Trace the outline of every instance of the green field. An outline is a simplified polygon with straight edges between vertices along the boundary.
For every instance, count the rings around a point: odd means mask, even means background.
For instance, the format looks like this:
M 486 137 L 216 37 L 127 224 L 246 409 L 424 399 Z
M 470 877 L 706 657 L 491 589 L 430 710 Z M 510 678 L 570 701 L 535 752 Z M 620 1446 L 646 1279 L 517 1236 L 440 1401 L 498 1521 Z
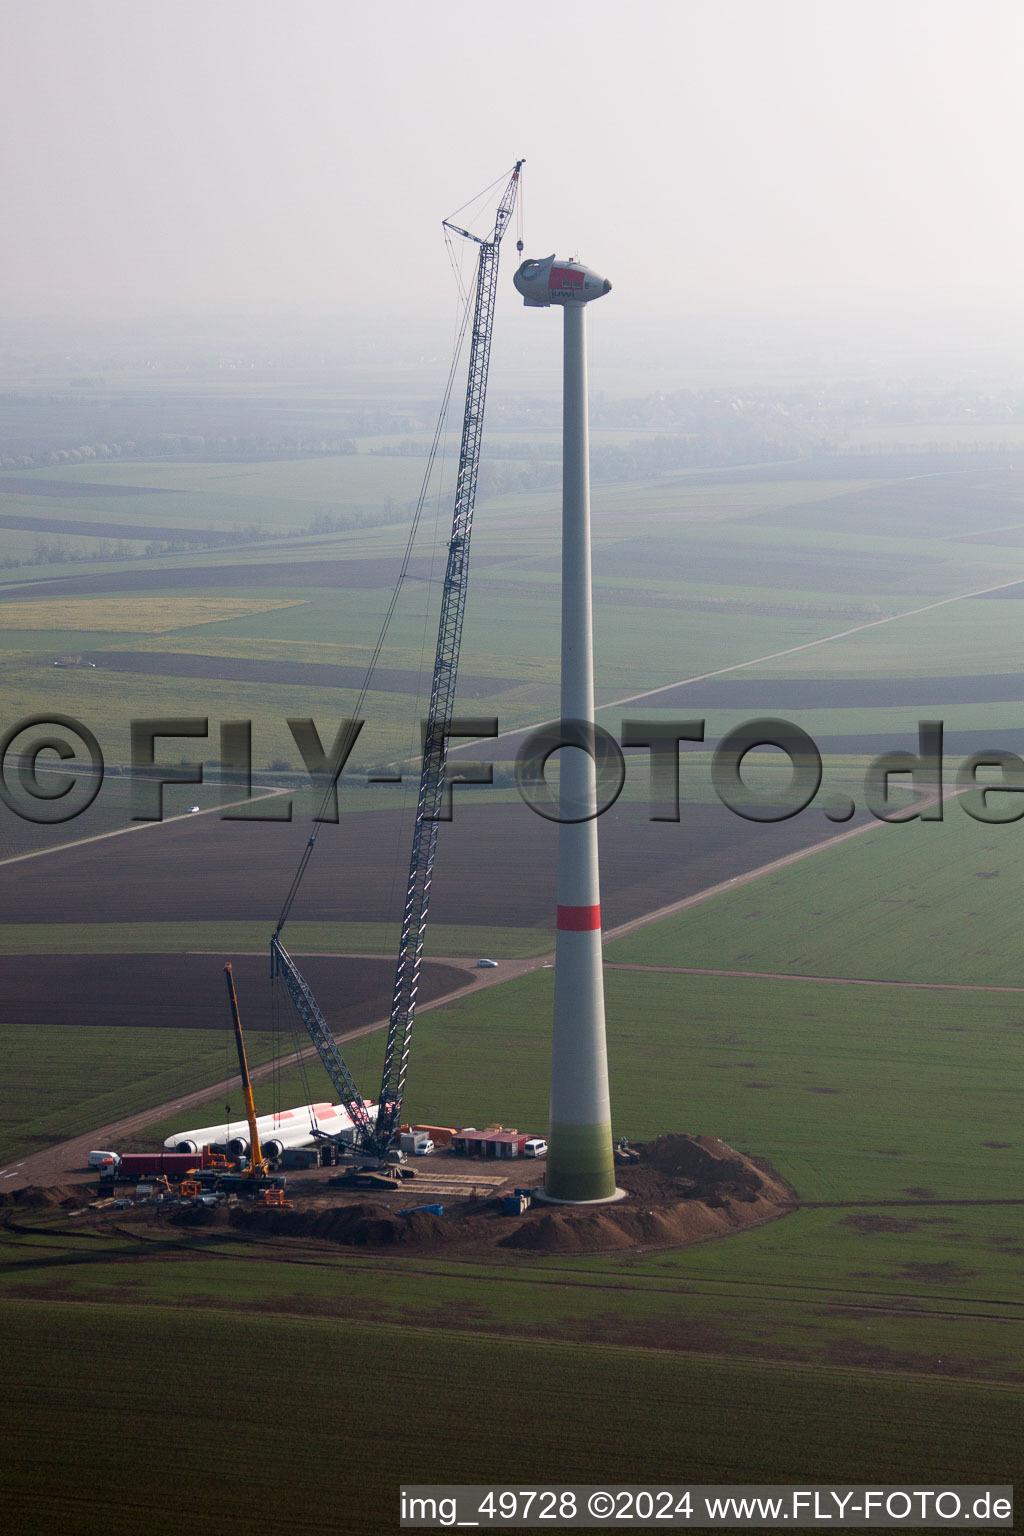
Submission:
M 90 1236 L 58 1209 L 0 1229 L 0 1356 L 8 1424 L 0 1491 L 3 1532 L 371 1531 L 395 1529 L 399 1481 L 571 1478 L 620 1481 L 1011 1481 L 1019 1463 L 1022 1285 L 1019 1046 L 1024 990 L 1016 959 L 1017 827 L 980 827 L 951 804 L 941 825 L 882 826 L 608 946 L 607 999 L 616 1133 L 643 1139 L 669 1129 L 709 1132 L 772 1162 L 812 1207 L 717 1243 L 630 1255 L 397 1256 L 281 1240 L 258 1248 L 230 1228 L 187 1233 L 160 1224 Z M 1021 521 L 1017 489 L 985 470 L 867 473 L 854 455 L 814 474 L 675 476 L 595 487 L 596 681 L 601 699 L 625 697 L 707 672 L 757 680 L 1020 677 L 1020 602 L 959 595 L 1024 578 L 1024 548 L 963 539 Z M 30 496 L 0 489 L 0 514 L 150 529 L 219 530 L 241 540 L 197 551 L 7 567 L 0 688 L 7 720 L 58 710 L 87 720 L 113 763 L 125 762 L 132 716 L 251 717 L 257 775 L 278 757 L 300 766 L 285 716 L 331 721 L 350 710 L 355 690 L 51 668 L 54 654 L 103 649 L 361 666 L 369 656 L 390 591 L 373 562 L 400 554 L 423 460 L 373 451 L 403 439 L 393 423 L 349 453 L 254 462 L 106 461 L 26 472 L 34 479 L 144 488 L 125 496 Z M 3 1029 L 2 1161 L 231 1076 L 228 1042 L 197 1030 Z M 557 492 L 520 490 L 480 500 L 461 672 L 510 684 L 470 705 L 510 730 L 558 711 Z M 552 977 L 548 970 L 423 1014 L 416 1026 L 408 1115 L 433 1123 L 546 1125 Z M 448 503 L 428 507 L 419 557 L 433 557 L 433 579 L 407 581 L 380 664 L 421 678 L 368 698 L 361 765 L 412 753 L 433 649 Z M 256 922 L 93 924 L 11 924 L 0 941 L 3 954 L 262 951 L 268 935 Z M 545 932 L 434 927 L 427 954 L 510 957 L 546 952 Z M 385 952 L 394 938 L 381 924 L 294 923 L 295 952 Z M 815 736 L 914 729 L 921 710 L 806 709 L 797 718 Z M 1006 702 L 926 710 L 968 730 L 1015 725 L 1013 684 Z M 127 782 L 112 778 L 75 837 L 125 825 Z M 683 764 L 683 818 L 712 801 L 707 752 Z M 378 1032 L 347 1051 L 358 1081 L 375 1090 L 384 1045 Z M 826 787 L 859 797 L 864 761 L 855 755 L 827 761 Z M 300 566 L 350 560 L 338 588 L 306 584 Z M 625 965 L 787 974 L 778 979 L 616 969 Z M 7 856 L 71 834 L 9 830 Z M 353 788 L 340 796 L 346 816 L 382 806 L 379 795 Z M 975 991 L 852 985 L 852 978 L 969 986 Z M 647 763 L 631 764 L 627 797 L 646 796 Z M 335 406 L 289 396 L 304 423 Z M 282 1097 L 301 1103 L 307 1087 L 297 1072 L 282 1082 Z M 712 736 L 737 714 L 698 708 Z M 82 597 L 36 584 L 90 578 Z M 100 550 L 99 535 L 72 534 L 71 551 Z M 19 529 L 9 552 L 23 561 L 34 535 Z M 253 1034 L 251 1061 L 266 1061 L 273 1042 Z M 46 880 L 48 859 L 24 863 L 25 879 Z M 378 1411 L 352 1411 L 366 1381 Z M 180 1127 L 180 1117 L 149 1129 L 147 1144 Z M 606 711 L 612 730 L 643 706 Z M 220 1117 L 215 1095 L 188 1120 Z M 507 787 L 465 797 L 511 799 Z M 751 764 L 769 785 L 780 770 Z
M 944 807 L 944 821 L 878 825 L 839 845 L 644 929 L 607 947 L 606 959 L 616 962 L 1014 989 L 1024 989 L 1024 967 L 1019 952 L 1017 912 L 1024 897 L 1023 824 L 985 825 L 970 818 L 954 800 Z M 985 1008 L 995 994 L 959 995 L 961 1009 Z
M 230 954 L 264 952 L 268 947 L 272 924 L 228 920 L 222 923 L 154 923 L 8 924 L 0 930 L 0 954 L 176 953 L 207 952 Z M 460 957 L 492 954 L 507 959 L 544 953 L 554 945 L 553 933 L 541 929 L 464 926 L 436 923 L 431 925 L 427 958 Z M 291 954 L 387 954 L 398 943 L 394 926 L 381 923 L 325 923 L 296 921 L 288 923 L 289 947 Z
M 5 1529 L 20 1536 L 57 1524 L 69 1536 L 131 1536 L 215 1529 L 244 1536 L 256 1511 L 262 1532 L 357 1533 L 398 1529 L 400 1485 L 435 1482 L 440 1468 L 452 1482 L 522 1481 L 520 1456 L 529 1457 L 528 1482 L 574 1479 L 613 1482 L 692 1481 L 695 1466 L 712 1482 L 857 1481 L 866 1458 L 881 1480 L 898 1481 L 908 1473 L 945 1482 L 1002 1481 L 1017 1437 L 1014 1399 L 998 1389 L 977 1389 L 975 1410 L 954 1451 L 944 1449 L 944 1425 L 963 1407 L 960 1389 L 950 1382 L 866 1382 L 855 1374 L 683 1361 L 640 1350 L 598 1346 L 582 1354 L 575 1346 L 362 1325 L 343 1318 L 279 1318 L 212 1311 L 204 1306 L 131 1312 L 115 1305 L 51 1304 L 6 1309 L 1 1330 L 9 1423 L 0 1494 Z M 181 1451 L 188 1473 L 168 1478 L 165 1450 L 181 1441 L 183 1403 L 216 1404 L 231 1384 L 231 1435 L 196 1434 Z M 507 1414 L 473 1413 L 454 1435 L 451 1419 L 480 1397 L 519 1404 L 520 1431 L 510 1438 Z M 40 1454 L 56 1418 L 62 1423 L 62 1482 L 41 1475 Z M 386 1433 L 373 1415 L 352 1412 L 352 1382 L 373 1383 L 388 1418 Z M 606 1437 L 609 1414 L 624 1418 L 630 1429 L 609 1446 Z M 839 1440 L 832 1410 L 837 1390 L 843 1394 L 845 1434 Z M 41 1369 L 38 1345 L 40 1328 L 51 1344 Z M 109 1428 L 117 1423 L 117 1456 L 111 1460 Z M 543 1402 L 543 1417 L 523 1411 Z
M 0 1026 L 0 1044 L 6 1065 L 0 1084 L 0 1163 L 4 1164 L 134 1112 L 231 1075 L 233 1068 L 228 1039 L 199 1031 L 189 1031 L 187 1041 L 180 1029 L 138 1029 L 115 1027 L 75 1028 L 55 1023 L 36 1033 L 13 1025 Z M 274 1040 L 253 1033 L 247 1050 L 253 1066 L 271 1058 Z
M 855 634 L 748 669 L 750 678 L 815 676 L 846 677 L 941 677 L 1012 673 L 1020 671 L 1020 617 L 1018 600 L 994 597 L 945 603 L 941 606 L 908 605 L 908 616 L 887 624 L 870 624 Z M 912 607 L 925 610 L 910 615 Z
M 233 706 L 253 718 L 258 767 L 290 751 L 283 717 L 294 710 L 295 687 L 118 674 L 53 673 L 44 657 L 73 649 L 153 649 L 186 652 L 359 665 L 367 655 L 387 600 L 387 587 L 348 586 L 343 592 L 288 585 L 290 564 L 327 559 L 361 560 L 399 553 L 405 536 L 401 523 L 299 537 L 310 508 L 400 504 L 414 494 L 420 461 L 367 451 L 336 458 L 253 464 L 94 463 L 28 473 L 29 480 L 152 488 L 109 498 L 10 494 L 0 489 L 0 501 L 25 516 L 140 523 L 147 517 L 229 531 L 260 522 L 273 537 L 262 543 L 131 560 L 21 567 L 9 573 L 8 586 L 25 599 L 6 604 L 6 649 L 0 651 L 0 688 L 13 717 L 50 708 L 87 717 L 114 762 L 126 759 L 128 718 L 143 713 L 222 715 Z M 1024 574 L 1024 552 L 935 537 L 896 518 L 864 532 L 842 512 L 851 495 L 884 498 L 900 483 L 874 479 L 691 485 L 680 478 L 598 489 L 594 548 L 599 559 L 595 640 L 598 691 L 616 696 L 724 667 L 743 666 L 745 676 L 940 675 L 1018 667 L 1016 603 L 955 603 L 880 625 L 876 621 Z M 557 605 L 557 523 L 547 492 L 496 498 L 480 505 L 475 546 L 486 594 L 470 592 L 462 672 L 507 678 L 520 686 L 473 704 L 509 728 L 543 718 L 556 707 Z M 399 607 L 381 664 L 429 672 L 444 520 L 439 511 L 423 535 L 423 554 L 434 554 L 435 584 L 410 583 Z M 424 701 L 414 694 L 373 694 L 367 704 L 366 748 L 384 760 L 402 751 Z M 116 579 L 125 574 L 178 576 L 178 588 L 52 602 L 42 595 L 50 578 Z M 190 591 L 193 572 L 242 567 L 252 586 Z M 328 715 L 351 707 L 353 692 L 312 689 L 309 706 Z M 244 617 L 227 617 L 231 603 L 245 607 Z M 824 637 L 867 625 L 843 640 Z M 800 586 L 790 586 L 788 572 L 800 568 Z M 743 566 L 740 585 L 728 576 Z

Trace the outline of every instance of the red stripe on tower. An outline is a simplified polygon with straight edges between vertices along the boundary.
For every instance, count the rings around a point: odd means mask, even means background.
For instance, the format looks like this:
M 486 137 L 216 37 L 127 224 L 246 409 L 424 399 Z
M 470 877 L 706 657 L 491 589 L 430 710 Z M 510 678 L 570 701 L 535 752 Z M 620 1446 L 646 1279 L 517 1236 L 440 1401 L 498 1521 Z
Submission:
M 557 928 L 562 931 L 590 931 L 601 928 L 600 905 L 576 906 L 557 905 Z

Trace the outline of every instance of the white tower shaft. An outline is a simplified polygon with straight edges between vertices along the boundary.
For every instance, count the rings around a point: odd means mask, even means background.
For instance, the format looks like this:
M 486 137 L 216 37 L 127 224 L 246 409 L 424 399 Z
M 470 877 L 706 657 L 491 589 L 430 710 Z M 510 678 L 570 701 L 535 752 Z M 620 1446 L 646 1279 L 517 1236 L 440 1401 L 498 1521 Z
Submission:
M 545 1188 L 548 1200 L 570 1203 L 616 1199 L 606 1050 L 596 806 L 596 766 L 593 758 L 580 748 L 566 747 L 561 750 L 555 998 L 549 1143 Z M 593 724 L 594 712 L 586 329 L 586 304 L 568 302 L 564 307 L 562 625 L 561 646 L 561 718 Z

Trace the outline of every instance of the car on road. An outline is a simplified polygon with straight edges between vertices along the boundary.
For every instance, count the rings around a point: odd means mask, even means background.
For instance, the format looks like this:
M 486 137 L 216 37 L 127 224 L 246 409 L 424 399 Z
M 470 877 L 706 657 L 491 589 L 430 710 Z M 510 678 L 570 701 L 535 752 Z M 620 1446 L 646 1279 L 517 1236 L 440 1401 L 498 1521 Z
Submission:
M 492 959 L 486 958 L 480 958 L 476 963 L 476 968 L 498 968 L 498 963 Z

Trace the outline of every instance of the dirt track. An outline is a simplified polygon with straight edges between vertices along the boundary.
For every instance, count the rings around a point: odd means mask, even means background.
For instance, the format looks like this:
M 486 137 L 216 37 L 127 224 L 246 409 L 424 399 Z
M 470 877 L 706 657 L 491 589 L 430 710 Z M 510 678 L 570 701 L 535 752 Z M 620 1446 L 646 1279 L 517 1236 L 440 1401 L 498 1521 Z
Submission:
M 935 991 L 959 991 L 997 993 L 1023 993 L 1024 987 L 932 982 L 914 982 L 867 978 L 807 975 L 795 973 L 774 973 L 738 970 L 698 968 L 691 967 L 635 964 L 620 962 L 605 962 L 605 969 L 661 973 L 711 976 L 726 978 L 752 979 L 891 988 L 905 988 Z
M 36 517 L 4 513 L 0 515 L 0 527 L 42 534 L 52 533 L 112 539 L 156 541 L 183 541 L 206 545 L 220 545 L 245 542 L 238 535 L 210 529 L 109 522 L 90 522 L 72 518 Z M 5 485 L 0 481 L 0 493 Z

